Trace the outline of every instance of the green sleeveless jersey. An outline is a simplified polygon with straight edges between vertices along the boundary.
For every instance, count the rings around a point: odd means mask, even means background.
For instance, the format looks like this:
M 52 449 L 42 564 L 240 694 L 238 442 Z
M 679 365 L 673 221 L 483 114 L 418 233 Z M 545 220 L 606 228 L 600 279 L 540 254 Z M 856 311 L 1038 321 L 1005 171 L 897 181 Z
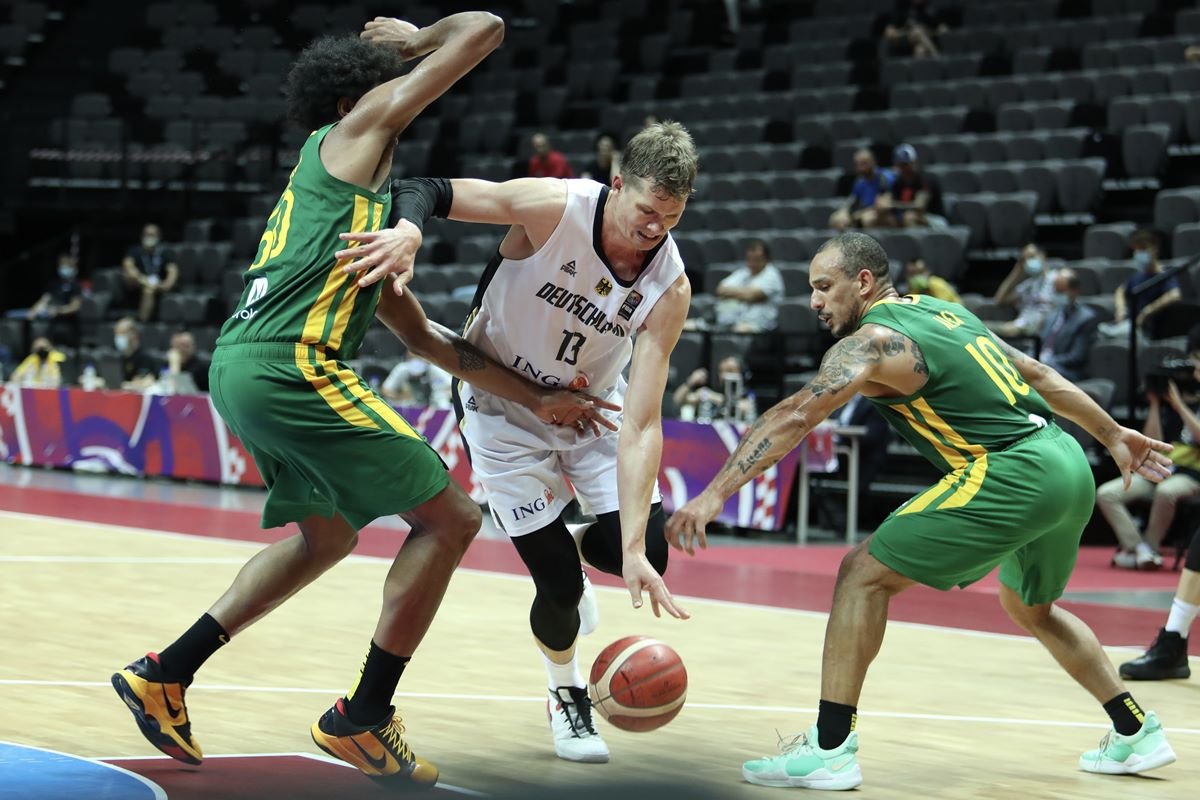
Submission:
M 875 304 L 862 319 L 862 324 L 876 324 L 898 331 L 918 344 L 928 369 L 928 381 L 918 393 L 904 398 L 869 398 L 894 428 L 936 466 L 948 472 L 971 473 L 964 479 L 977 490 L 986 470 L 986 455 L 1004 448 L 1047 425 L 1054 416 L 1044 399 L 1024 381 L 978 318 L 959 305 L 916 294 L 910 302 L 889 299 Z
M 256 342 L 282 342 L 324 346 L 341 359 L 353 359 L 373 318 L 383 282 L 361 290 L 357 284 L 358 275 L 345 274 L 342 270 L 350 260 L 335 260 L 334 253 L 352 244 L 338 239 L 339 232 L 379 230 L 389 217 L 391 192 L 376 193 L 335 178 L 323 166 L 318 149 L 333 124 L 314 131 L 305 142 L 288 183 L 268 220 L 255 259 L 243 276 L 244 290 L 237 310 L 223 326 L 217 346 Z

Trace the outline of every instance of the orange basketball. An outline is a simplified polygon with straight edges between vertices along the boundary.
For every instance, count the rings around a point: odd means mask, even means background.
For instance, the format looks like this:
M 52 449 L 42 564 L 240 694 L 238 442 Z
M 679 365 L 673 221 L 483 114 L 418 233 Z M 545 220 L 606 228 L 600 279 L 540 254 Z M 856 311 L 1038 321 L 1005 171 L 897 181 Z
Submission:
M 685 701 L 687 688 L 687 673 L 679 654 L 669 646 L 653 638 L 642 636 L 629 636 L 612 643 L 601 652 L 592 666 L 589 679 L 589 689 L 595 709 L 615 727 L 632 732 L 644 732 L 656 729 L 671 721 L 680 711 Z

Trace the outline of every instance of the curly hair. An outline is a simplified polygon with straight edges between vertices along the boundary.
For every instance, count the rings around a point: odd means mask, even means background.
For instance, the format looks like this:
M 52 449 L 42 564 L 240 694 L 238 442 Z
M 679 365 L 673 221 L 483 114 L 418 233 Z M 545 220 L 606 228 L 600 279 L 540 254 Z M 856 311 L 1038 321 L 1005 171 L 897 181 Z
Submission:
M 286 89 L 289 119 L 308 132 L 338 120 L 337 103 L 343 97 L 357 101 L 364 94 L 375 87 L 402 74 L 405 69 L 404 62 L 398 53 L 389 47 L 364 41 L 356 35 L 337 35 L 318 38 L 302 51 L 288 74 Z

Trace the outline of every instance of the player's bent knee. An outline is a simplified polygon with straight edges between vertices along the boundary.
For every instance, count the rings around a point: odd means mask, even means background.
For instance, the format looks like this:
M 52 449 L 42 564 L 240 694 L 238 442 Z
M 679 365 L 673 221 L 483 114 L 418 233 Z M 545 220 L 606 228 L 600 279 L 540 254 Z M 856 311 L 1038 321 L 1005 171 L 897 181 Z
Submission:
M 1047 621 L 1053 608 L 1053 604 L 1026 605 L 1017 592 L 1002 584 L 1000 592 L 1000 603 L 1013 622 L 1024 630 L 1031 632 L 1043 626 Z

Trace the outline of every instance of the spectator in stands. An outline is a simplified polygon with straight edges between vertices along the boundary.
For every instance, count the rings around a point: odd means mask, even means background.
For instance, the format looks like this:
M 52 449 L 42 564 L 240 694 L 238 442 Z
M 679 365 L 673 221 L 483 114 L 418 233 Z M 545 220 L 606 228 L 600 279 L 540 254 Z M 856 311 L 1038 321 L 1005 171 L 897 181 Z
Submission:
M 941 277 L 931 273 L 923 259 L 917 259 L 906 262 L 907 294 L 925 294 L 944 301 L 961 304 L 961 299 L 954 286 Z
M 166 354 L 168 371 L 166 376 L 173 393 L 188 394 L 199 392 L 208 393 L 208 382 L 209 362 L 199 357 L 196 352 L 195 338 L 189 331 L 179 331 L 171 336 L 170 347 Z
M 994 302 L 1000 305 L 1016 306 L 1017 316 L 1013 321 L 985 321 L 988 327 L 1005 337 L 1027 337 L 1036 335 L 1042 330 L 1050 313 L 1055 309 L 1054 273 L 1046 268 L 1046 254 L 1037 244 L 1029 243 L 1022 250 L 1021 255 L 996 292 Z
M 879 474 L 887 460 L 888 448 L 892 435 L 891 428 L 884 417 L 867 398 L 860 394 L 855 394 L 833 418 L 839 427 L 864 427 L 864 431 L 859 437 L 859 463 L 858 478 L 860 490 L 858 495 L 860 519 L 873 498 L 869 490 L 872 483 Z M 848 463 L 840 463 L 835 477 L 841 479 L 848 478 Z M 840 444 L 844 437 L 838 433 L 835 440 Z
M 830 216 L 829 226 L 838 231 L 843 231 L 853 226 L 868 228 L 887 225 L 876 206 L 877 199 L 891 190 L 894 178 L 890 171 L 878 168 L 874 155 L 869 149 L 863 148 L 855 153 L 854 162 L 856 176 L 851 193 L 843 205 Z
M 161 365 L 141 348 L 140 329 L 136 321 L 128 316 L 115 323 L 113 343 L 115 348 L 121 356 L 122 388 L 134 391 L 143 391 L 155 384 L 159 375 Z
M 890 224 L 900 227 L 948 227 L 948 222 L 942 215 L 941 188 L 935 176 L 924 174 L 919 167 L 917 152 L 911 144 L 901 144 L 894 149 L 893 158 L 895 172 L 891 188 L 879 197 L 876 205 L 880 212 L 892 211 L 892 215 L 880 214 L 880 225 Z
M 940 13 L 934 10 L 929 0 L 897 0 L 897 10 L 892 14 L 884 32 L 884 42 L 890 55 L 895 56 L 912 56 L 918 58 L 935 57 L 939 55 L 936 36 L 949 30 Z
M 59 254 L 56 274 L 48 284 L 43 294 L 25 314 L 28 320 L 49 320 L 51 336 L 56 340 L 74 346 L 78 344 L 79 330 L 79 312 L 82 301 L 82 293 L 78 277 L 78 259 L 68 251 Z
M 538 132 L 531 137 L 531 144 L 533 153 L 529 161 L 528 170 L 528 177 L 548 177 L 564 179 L 574 178 L 575 174 L 566 158 L 561 152 L 552 149 L 550 142 L 545 133 Z
M 1189 45 L 1184 52 L 1184 58 L 1187 63 L 1191 64 L 1200 63 L 1200 45 Z
M 9 379 L 10 383 L 27 388 L 58 388 L 62 381 L 61 366 L 67 359 L 66 355 L 54 348 L 50 339 L 44 336 L 39 336 L 34 340 L 31 352 L 15 369 Z
M 775 330 L 778 320 L 778 305 L 785 293 L 783 278 L 780 272 L 770 261 L 770 252 L 766 242 L 753 238 L 747 244 L 745 254 L 745 264 L 723 279 L 716 288 L 715 293 L 719 299 L 716 309 L 716 324 L 718 328 L 751 333 Z
M 593 160 L 581 173 L 581 177 L 591 179 L 611 186 L 612 179 L 619 171 L 619 155 L 616 151 L 615 140 L 610 134 L 600 134 L 595 141 L 595 152 Z
M 707 423 L 717 418 L 751 421 L 755 416 L 754 401 L 746 389 L 745 376 L 741 360 L 734 356 L 726 356 L 718 365 L 717 383 L 709 386 L 709 371 L 705 368 L 698 368 L 673 392 L 673 399 L 681 419 Z
M 1159 236 L 1154 230 L 1144 228 L 1136 231 L 1131 235 L 1129 242 L 1138 271 L 1116 290 L 1114 297 L 1114 323 L 1103 326 L 1102 332 L 1111 336 L 1127 335 L 1129 322 L 1132 318 L 1140 329 L 1145 329 L 1153 316 L 1165 307 L 1181 300 L 1182 294 L 1178 280 L 1172 277 L 1134 297 L 1131 293 L 1141 284 L 1152 279 L 1163 270 L 1159 257 Z
M 1049 316 L 1040 334 L 1041 344 L 1040 361 L 1052 367 L 1069 380 L 1076 381 L 1082 378 L 1089 351 L 1095 338 L 1098 316 L 1090 307 L 1078 303 L 1081 283 L 1073 269 L 1065 268 L 1057 271 L 1054 280 L 1054 300 L 1056 308 Z
M 1156 680 L 1191 677 L 1187 651 L 1189 631 L 1200 610 L 1200 535 L 1193 535 L 1167 621 L 1151 646 L 1141 657 L 1121 665 L 1120 673 L 1123 678 L 1138 680 Z M 1200 326 L 1189 333 L 1189 350 L 1196 380 L 1200 382 Z M 1195 470 L 1200 473 L 1200 463 L 1194 463 Z M 1200 441 L 1195 435 L 1192 441 Z
M 1189 406 L 1176 383 L 1170 380 L 1166 394 L 1166 403 L 1182 422 L 1182 430 L 1170 454 L 1173 464 L 1173 474 L 1160 483 L 1154 484 L 1135 474 L 1129 489 L 1125 489 L 1121 477 L 1101 485 L 1097 491 L 1097 504 L 1117 537 L 1120 548 L 1113 558 L 1113 566 L 1129 569 L 1158 569 L 1163 564 L 1159 549 L 1174 519 L 1179 500 L 1200 495 L 1200 407 L 1193 396 Z M 1149 407 L 1144 430 L 1147 435 L 1163 439 L 1162 400 L 1156 392 L 1147 392 Z M 1135 521 L 1127 508 L 1128 503 L 1149 500 L 1150 509 L 1144 532 L 1139 534 Z M 1189 333 L 1188 349 L 1196 379 L 1200 381 L 1200 325 Z
M 161 245 L 161 234 L 157 225 L 151 223 L 144 226 L 140 243 L 130 247 L 122 263 L 123 277 L 130 299 L 136 304 L 138 319 L 143 322 L 153 319 L 159 297 L 175 288 L 179 275 L 179 269 L 173 252 Z
M 452 376 L 441 369 L 419 358 L 411 357 L 397 363 L 389 373 L 381 385 L 380 390 L 384 398 L 394 405 L 412 405 L 443 409 L 452 408 L 451 391 Z

